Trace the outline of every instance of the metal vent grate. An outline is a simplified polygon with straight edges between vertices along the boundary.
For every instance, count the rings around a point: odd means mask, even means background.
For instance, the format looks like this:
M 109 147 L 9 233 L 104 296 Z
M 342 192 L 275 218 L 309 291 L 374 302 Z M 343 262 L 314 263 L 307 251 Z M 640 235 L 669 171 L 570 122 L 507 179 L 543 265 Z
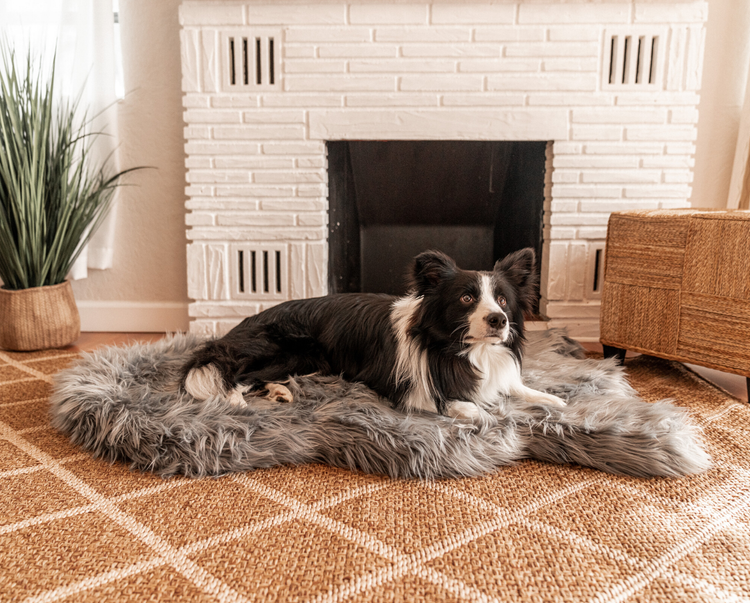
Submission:
M 605 257 L 605 241 L 591 241 L 588 246 L 588 250 L 586 280 L 585 290 L 587 299 L 597 299 L 601 297 L 603 283 L 604 281 Z
M 642 31 L 616 32 L 608 31 L 605 36 L 603 88 L 610 88 L 639 90 L 660 88 L 659 84 L 662 80 L 664 47 L 665 34 L 660 31 Z
M 232 248 L 232 297 L 239 299 L 287 299 L 287 253 L 286 246 L 274 246 L 251 244 L 234 244 Z
M 281 32 L 222 32 L 222 43 L 224 60 L 223 73 L 224 89 L 228 91 L 237 90 L 264 89 L 272 89 L 278 87 L 279 60 Z

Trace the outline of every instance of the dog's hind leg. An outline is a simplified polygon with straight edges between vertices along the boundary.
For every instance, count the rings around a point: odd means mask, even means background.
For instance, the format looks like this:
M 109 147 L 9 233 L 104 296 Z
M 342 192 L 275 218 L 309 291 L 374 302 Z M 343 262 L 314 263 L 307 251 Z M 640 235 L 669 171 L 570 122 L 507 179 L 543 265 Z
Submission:
M 208 342 L 196 350 L 184 368 L 184 383 L 186 391 L 198 400 L 205 400 L 212 396 L 218 395 L 227 398 L 240 405 L 244 405 L 243 395 L 246 391 L 269 389 L 269 399 L 291 402 L 293 398 L 291 392 L 281 384 L 294 374 L 306 374 L 328 369 L 324 357 L 313 338 L 291 333 L 289 325 L 262 325 L 244 322 L 221 339 Z M 267 388 L 265 384 L 272 384 L 272 388 Z
M 209 364 L 204 366 L 191 369 L 188 373 L 185 379 L 185 390 L 192 396 L 198 400 L 203 401 L 215 396 L 223 397 L 229 400 L 232 405 L 243 407 L 247 406 L 243 394 L 250 389 L 248 386 L 238 385 L 231 389 L 226 388 L 224 379 L 217 368 L 214 364 Z
M 186 390 L 190 395 L 199 400 L 205 400 L 217 394 L 225 394 L 226 390 L 223 378 L 214 364 L 208 364 L 204 366 L 190 369 L 185 378 L 184 385 Z
M 206 342 L 195 350 L 183 368 L 185 390 L 192 396 L 201 401 L 217 396 L 227 399 L 235 405 L 245 406 L 244 393 L 250 390 L 262 387 L 265 381 L 274 381 L 286 378 L 286 374 L 276 374 L 267 379 L 255 374 L 263 371 L 272 358 L 278 354 L 278 347 L 269 341 L 265 329 L 249 324 L 238 334 L 229 334 L 220 339 Z
M 224 339 L 220 339 L 206 342 L 193 351 L 190 357 L 183 367 L 183 381 L 186 391 L 195 398 L 199 400 L 205 400 L 213 396 L 220 395 L 225 396 L 229 390 L 235 386 L 233 375 L 237 373 L 239 352 L 234 345 Z

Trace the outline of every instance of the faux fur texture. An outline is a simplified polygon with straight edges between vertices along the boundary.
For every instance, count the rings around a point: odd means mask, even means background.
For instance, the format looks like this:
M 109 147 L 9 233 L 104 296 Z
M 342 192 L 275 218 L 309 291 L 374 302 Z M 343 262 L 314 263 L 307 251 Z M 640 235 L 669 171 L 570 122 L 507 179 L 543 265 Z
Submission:
M 247 408 L 239 408 L 218 397 L 199 403 L 179 388 L 179 371 L 188 355 L 201 340 L 189 335 L 175 336 L 153 344 L 106 348 L 87 355 L 57 376 L 51 407 L 54 426 L 96 457 L 111 461 L 126 461 L 139 470 L 152 471 L 166 477 L 177 474 L 198 477 L 286 464 L 322 463 L 397 477 L 437 478 L 480 475 L 525 458 L 561 463 L 576 463 L 612 473 L 639 476 L 678 476 L 705 471 L 711 462 L 701 445 L 700 433 L 684 411 L 664 402 L 649 404 L 638 398 L 615 361 L 584 359 L 581 348 L 560 330 L 529 332 L 523 374 L 526 385 L 553 393 L 569 401 L 567 408 L 527 405 L 519 400 L 499 399 L 497 412 L 480 425 L 428 413 L 407 414 L 394 410 L 365 386 L 327 377 L 303 376 L 289 381 L 295 400 L 291 405 L 246 395 Z

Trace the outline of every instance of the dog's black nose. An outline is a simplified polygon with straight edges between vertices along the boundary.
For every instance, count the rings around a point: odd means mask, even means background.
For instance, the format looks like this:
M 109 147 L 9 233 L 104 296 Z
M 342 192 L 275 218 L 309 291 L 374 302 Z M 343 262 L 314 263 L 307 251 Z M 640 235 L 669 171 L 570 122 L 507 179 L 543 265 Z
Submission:
M 505 327 L 507 323 L 507 316 L 503 313 L 493 313 L 488 315 L 487 315 L 485 319 L 489 325 L 491 327 L 495 329 L 501 329 Z

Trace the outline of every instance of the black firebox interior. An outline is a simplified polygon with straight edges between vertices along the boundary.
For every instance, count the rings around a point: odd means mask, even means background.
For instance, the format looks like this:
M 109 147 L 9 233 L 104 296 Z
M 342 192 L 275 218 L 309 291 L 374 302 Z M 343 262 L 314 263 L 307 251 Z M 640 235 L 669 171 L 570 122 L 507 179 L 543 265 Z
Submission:
M 329 180 L 329 291 L 334 292 L 381 292 L 401 295 L 406 291 L 405 275 L 414 256 L 427 249 L 438 249 L 453 257 L 461 268 L 491 271 L 496 260 L 517 249 L 533 247 L 541 259 L 542 223 L 546 142 L 422 141 L 336 141 L 327 143 Z

